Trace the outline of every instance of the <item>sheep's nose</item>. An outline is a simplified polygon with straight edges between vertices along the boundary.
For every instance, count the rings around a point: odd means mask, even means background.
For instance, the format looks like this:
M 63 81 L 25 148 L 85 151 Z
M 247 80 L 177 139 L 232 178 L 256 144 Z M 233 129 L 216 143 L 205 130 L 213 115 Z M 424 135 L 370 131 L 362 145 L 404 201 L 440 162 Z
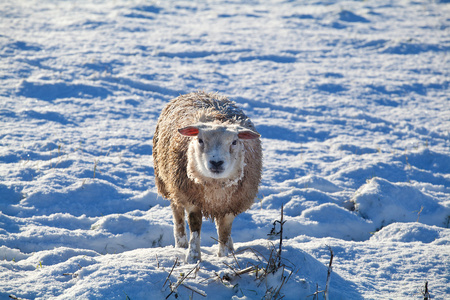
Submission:
M 222 161 L 218 161 L 210 160 L 210 163 L 214 168 L 218 168 L 225 162 L 221 160 Z

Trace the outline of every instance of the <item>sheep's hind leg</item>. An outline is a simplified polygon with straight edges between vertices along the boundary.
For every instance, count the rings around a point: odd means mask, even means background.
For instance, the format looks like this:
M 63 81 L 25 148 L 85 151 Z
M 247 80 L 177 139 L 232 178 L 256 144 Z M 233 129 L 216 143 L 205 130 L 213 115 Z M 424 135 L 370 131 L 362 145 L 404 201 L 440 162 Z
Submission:
M 186 236 L 185 219 L 185 211 L 184 207 L 177 205 L 172 202 L 171 206 L 173 213 L 174 227 L 175 247 L 180 248 L 187 248 L 188 246 L 188 241 Z
M 202 213 L 199 208 L 195 206 L 190 206 L 192 207 L 187 208 L 188 216 L 188 220 L 190 232 L 190 236 L 188 252 L 186 258 L 186 263 L 195 263 L 201 259 L 200 240 L 202 221 Z
M 231 233 L 232 223 L 235 217 L 235 216 L 231 214 L 228 214 L 224 216 L 224 217 L 216 219 L 216 224 L 218 235 L 219 243 L 219 247 L 218 256 L 220 257 L 227 256 L 232 252 L 234 251 L 233 240 L 232 242 Z

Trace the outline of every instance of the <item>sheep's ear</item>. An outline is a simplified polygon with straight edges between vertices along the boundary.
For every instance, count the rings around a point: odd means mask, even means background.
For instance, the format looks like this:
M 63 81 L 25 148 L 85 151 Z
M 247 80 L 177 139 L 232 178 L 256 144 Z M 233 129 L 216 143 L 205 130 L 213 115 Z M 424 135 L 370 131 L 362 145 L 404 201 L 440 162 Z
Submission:
M 188 126 L 183 128 L 178 129 L 178 132 L 184 136 L 193 137 L 193 136 L 197 136 L 199 132 L 199 129 L 196 127 L 192 126 Z
M 260 134 L 257 133 L 253 131 L 249 130 L 243 130 L 238 133 L 238 138 L 241 139 L 256 139 L 260 137 Z

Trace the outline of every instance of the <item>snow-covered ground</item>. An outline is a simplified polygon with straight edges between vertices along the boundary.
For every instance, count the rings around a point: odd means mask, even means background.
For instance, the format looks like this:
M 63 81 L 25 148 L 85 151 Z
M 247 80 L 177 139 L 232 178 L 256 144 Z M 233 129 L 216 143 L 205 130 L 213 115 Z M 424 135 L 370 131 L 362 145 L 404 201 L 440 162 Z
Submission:
M 285 277 L 279 296 L 285 299 L 313 299 L 313 292 L 325 289 L 330 250 L 334 252 L 329 288 L 330 299 L 421 299 L 426 280 L 433 299 L 450 299 L 450 62 L 450 4 L 446 1 L 373 0 L 365 1 L 136 1 L 2 1 L 0 7 L 0 299 L 165 299 L 171 292 L 170 285 L 193 270 L 168 299 L 204 298 L 185 286 L 203 291 L 209 299 L 260 299 L 277 290 Z M 264 173 L 259 195 L 252 209 L 236 217 L 232 233 L 236 248 L 235 257 L 216 258 L 215 224 L 205 220 L 202 235 L 202 262 L 197 266 L 184 263 L 184 250 L 174 248 L 170 203 L 156 194 L 152 160 L 152 138 L 158 115 L 165 104 L 177 95 L 198 90 L 216 91 L 236 101 L 252 119 L 262 136 L 264 151 Z M 282 267 L 274 274 L 260 276 L 279 244 L 279 236 L 268 234 L 278 230 L 282 204 L 284 208 Z M 237 277 L 233 272 L 257 265 L 259 274 L 253 271 Z

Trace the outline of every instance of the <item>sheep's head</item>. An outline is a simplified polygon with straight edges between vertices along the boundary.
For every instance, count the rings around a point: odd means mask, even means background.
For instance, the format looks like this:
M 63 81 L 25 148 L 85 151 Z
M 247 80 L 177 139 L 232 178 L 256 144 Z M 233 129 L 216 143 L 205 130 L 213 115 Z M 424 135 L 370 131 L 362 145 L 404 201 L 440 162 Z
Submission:
M 245 140 L 256 139 L 260 137 L 258 133 L 243 127 L 236 125 L 222 125 L 203 123 L 185 127 L 178 130 L 181 135 L 185 136 L 192 137 L 189 145 L 188 156 L 188 168 L 190 163 L 203 177 L 218 179 L 235 178 L 241 176 L 244 164 L 244 155 L 245 157 L 244 146 Z

